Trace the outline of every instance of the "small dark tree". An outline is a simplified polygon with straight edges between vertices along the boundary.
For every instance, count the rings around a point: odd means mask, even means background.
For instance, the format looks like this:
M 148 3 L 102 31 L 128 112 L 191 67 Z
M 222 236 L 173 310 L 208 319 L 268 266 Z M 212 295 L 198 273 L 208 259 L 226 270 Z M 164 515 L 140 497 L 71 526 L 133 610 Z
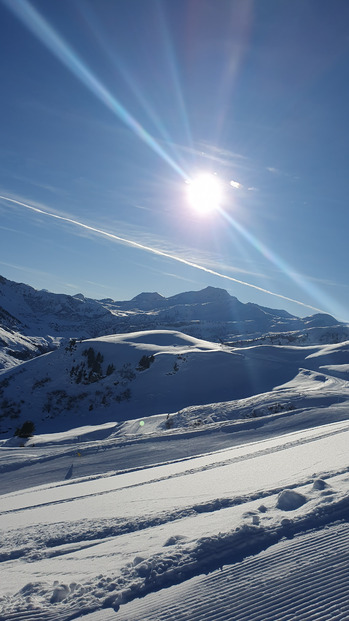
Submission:
M 115 370 L 115 368 L 114 364 L 110 363 L 112 364 L 109 364 L 106 371 L 106 375 L 108 376 L 112 374 Z
M 34 433 L 35 427 L 33 421 L 28 420 L 24 422 L 20 428 L 17 428 L 14 435 L 19 437 L 20 438 L 27 438 L 31 437 Z
M 76 340 L 77 339 L 73 338 L 69 340 L 69 344 L 65 347 L 66 351 L 73 352 L 76 347 Z
M 87 363 L 88 367 L 92 370 L 92 373 L 96 376 L 93 381 L 98 381 L 102 376 L 102 369 L 101 365 L 104 359 L 102 354 L 99 352 L 95 353 L 94 349 L 91 347 L 83 351 L 83 355 L 87 357 Z
M 101 353 L 99 352 L 98 351 L 97 355 L 94 360 L 92 367 L 92 371 L 98 375 L 100 377 L 102 374 L 102 370 L 101 365 L 104 359 Z
M 153 363 L 154 361 L 154 355 L 148 355 L 150 356 L 144 355 L 143 355 L 140 360 L 138 364 L 137 370 L 139 371 L 143 371 L 149 368 L 152 362 Z

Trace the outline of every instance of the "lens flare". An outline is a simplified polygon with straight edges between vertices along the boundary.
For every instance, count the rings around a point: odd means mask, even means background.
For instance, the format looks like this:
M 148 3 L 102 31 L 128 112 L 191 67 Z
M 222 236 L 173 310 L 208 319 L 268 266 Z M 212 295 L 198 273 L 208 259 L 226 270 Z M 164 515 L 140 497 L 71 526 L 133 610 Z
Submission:
M 130 129 L 174 170 L 184 179 L 188 177 L 181 167 L 147 131 L 127 110 L 115 96 L 108 90 L 79 57 L 72 47 L 65 41 L 31 4 L 28 0 L 19 0 L 15 2 L 8 0 L 2 1 L 49 50 L 53 55 L 61 61 L 71 72 L 83 84 L 109 109 Z
M 266 246 L 250 232 L 244 228 L 241 224 L 220 207 L 219 212 L 232 227 L 246 240 L 282 273 L 304 291 L 312 296 L 322 306 L 321 310 L 317 307 L 306 304 L 303 305 L 323 313 L 328 312 L 333 313 L 334 301 L 322 291 L 314 284 L 297 272 L 272 250 Z M 339 312 L 345 317 L 345 309 L 340 308 Z

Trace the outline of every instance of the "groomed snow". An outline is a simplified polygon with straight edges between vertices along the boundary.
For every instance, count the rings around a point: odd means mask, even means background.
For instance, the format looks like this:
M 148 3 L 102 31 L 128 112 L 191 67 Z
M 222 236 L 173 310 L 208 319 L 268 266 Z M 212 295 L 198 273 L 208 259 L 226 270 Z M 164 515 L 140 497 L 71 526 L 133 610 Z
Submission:
M 156 330 L 92 339 L 37 358 L 2 374 L 1 388 L 9 421 L 21 396 L 26 417 L 35 419 L 37 434 L 26 440 L 4 433 L 0 445 L 0 522 L 1 544 L 0 621 L 65 621 L 82 617 L 90 621 L 135 620 L 290 621 L 347 620 L 349 485 L 349 422 L 348 343 L 303 348 L 265 345 L 241 349 L 229 348 L 171 331 Z M 91 346 L 103 356 L 103 369 L 92 379 L 76 383 L 77 367 L 87 373 L 87 349 Z M 63 387 L 71 399 L 83 388 L 86 394 L 71 410 L 62 401 Z M 112 401 L 108 396 L 131 386 L 129 399 Z M 46 402 L 52 408 L 43 419 L 41 406 Z M 109 374 L 106 370 L 112 362 L 116 368 Z M 149 367 L 139 361 L 146 355 Z
M 0 607 L 2 620 L 67 620 L 87 614 L 89 620 L 134 619 L 288 619 L 286 612 L 297 608 L 301 619 L 344 619 L 345 564 L 337 541 L 348 541 L 348 530 L 344 528 L 349 509 L 349 477 L 348 458 L 349 420 L 343 420 L 307 429 L 302 429 L 256 440 L 252 429 L 249 442 L 209 452 L 210 438 L 219 435 L 216 429 L 206 435 L 206 452 L 195 457 L 175 458 L 180 436 L 169 433 L 166 438 L 167 463 L 158 464 L 154 453 L 153 465 L 137 468 L 148 448 L 147 437 L 139 436 L 138 441 L 127 445 L 130 455 L 134 451 L 134 468 L 128 468 L 129 460 L 123 461 L 123 452 L 118 459 L 110 427 L 100 427 L 100 439 L 96 438 L 98 427 L 37 439 L 37 447 L 2 447 L 8 465 L 2 476 L 10 484 L 40 464 L 40 453 L 45 454 L 46 473 L 40 486 L 40 470 L 36 476 L 35 487 L 26 488 L 24 480 L 14 492 L 2 494 L 0 515 L 2 572 Z M 300 577 L 313 575 L 308 565 L 315 560 L 321 564 L 319 583 L 325 591 L 324 597 L 314 603 L 314 576 L 308 589 Z M 325 589 L 325 573 L 330 571 L 335 558 L 342 563 L 337 573 L 336 597 Z M 79 476 L 80 463 L 95 464 L 96 454 L 105 467 L 99 474 Z M 321 616 L 320 609 L 326 601 L 331 605 L 332 617 Z M 267 592 L 282 586 L 283 598 L 266 597 Z M 19 463 L 15 455 L 29 452 L 32 461 Z M 251 573 L 252 589 L 247 588 L 246 575 L 247 567 Z M 288 575 L 299 588 L 280 581 Z M 329 540 L 327 555 L 319 557 L 319 545 L 325 550 Z M 243 600 L 237 598 L 237 583 L 244 594 Z M 204 437 L 198 432 L 188 442 L 195 444 L 195 438 Z M 79 444 L 72 445 L 74 437 L 79 437 Z M 313 616 L 308 616 L 310 600 Z M 204 598 L 204 589 L 212 596 Z

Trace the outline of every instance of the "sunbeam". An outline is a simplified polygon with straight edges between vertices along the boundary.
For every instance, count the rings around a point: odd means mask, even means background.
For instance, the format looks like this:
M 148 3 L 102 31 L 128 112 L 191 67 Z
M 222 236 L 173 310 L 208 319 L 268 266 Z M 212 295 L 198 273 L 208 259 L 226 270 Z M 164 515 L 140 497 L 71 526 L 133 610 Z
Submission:
M 90 31 L 103 52 L 136 98 L 138 102 L 165 142 L 168 148 L 170 148 L 177 161 L 183 165 L 184 161 L 177 151 L 175 144 L 166 127 L 162 119 L 157 114 L 145 96 L 135 78 L 131 73 L 126 64 L 121 57 L 111 46 L 98 23 L 98 12 L 86 4 L 78 7 L 80 12 Z
M 1 0 L 47 48 L 103 103 L 128 127 L 183 178 L 187 179 L 188 175 L 184 171 L 164 149 L 104 86 L 83 62 L 71 47 L 50 25 L 34 7 L 26 0 L 18 0 L 14 3 L 10 0 Z
M 164 7 L 161 2 L 157 2 L 158 14 L 160 21 L 160 32 L 162 36 L 166 56 L 169 68 L 175 95 L 181 115 L 181 120 L 186 133 L 187 143 L 193 148 L 193 140 L 190 127 L 185 103 L 179 75 L 179 66 L 177 60 L 174 46 L 168 26 L 168 22 L 166 18 Z
M 235 230 L 239 233 L 256 249 L 267 259 L 292 281 L 296 283 L 298 286 L 311 295 L 322 304 L 323 304 L 329 309 L 331 309 L 331 300 L 313 284 L 307 280 L 305 281 L 303 277 L 292 269 L 282 258 L 278 256 L 253 235 L 248 231 L 229 214 L 219 206 L 218 211 Z
M 51 213 L 42 209 L 14 199 L 12 198 L 0 195 L 0 199 L 24 207 L 29 210 L 73 225 L 103 236 L 107 238 L 139 249 L 180 263 L 212 275 L 238 284 L 252 288 L 261 292 L 298 305 L 320 312 L 324 312 L 323 310 L 295 299 L 279 294 L 258 286 L 215 271 L 204 266 L 159 249 L 154 248 L 114 234 L 70 218 Z

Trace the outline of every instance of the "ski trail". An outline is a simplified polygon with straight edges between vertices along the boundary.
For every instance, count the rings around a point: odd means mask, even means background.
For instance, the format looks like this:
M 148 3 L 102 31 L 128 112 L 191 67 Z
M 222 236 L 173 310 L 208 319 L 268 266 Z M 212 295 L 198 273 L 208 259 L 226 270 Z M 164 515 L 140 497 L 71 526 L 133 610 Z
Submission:
M 37 502 L 32 505 L 0 511 L 0 516 L 10 513 L 16 513 L 21 511 L 70 503 L 88 498 L 99 497 L 112 494 L 116 491 L 129 490 L 147 485 L 150 485 L 215 469 L 221 468 L 253 459 L 276 453 L 328 438 L 332 436 L 339 435 L 349 431 L 349 427 L 347 423 L 333 430 L 312 435 L 309 437 L 299 437 L 294 440 L 287 440 L 287 436 L 282 438 L 282 442 L 279 444 L 253 451 L 253 445 L 246 445 L 241 448 L 246 450 L 246 454 L 228 457 L 229 452 L 233 453 L 241 447 L 239 447 L 211 453 L 202 457 L 194 458 L 194 460 L 201 460 L 203 463 L 193 468 L 184 469 L 164 475 L 143 480 L 123 486 L 112 487 L 104 491 L 99 489 L 96 492 L 80 493 L 78 499 L 73 493 L 70 497 L 42 502 Z M 60 485 L 61 489 L 66 488 L 66 485 L 77 485 L 80 483 L 87 483 L 91 482 L 91 477 L 69 481 L 65 485 Z M 2 496 L 4 501 L 6 497 L 13 497 L 27 494 L 28 490 L 22 491 Z M 57 491 L 58 485 L 47 485 L 46 489 L 54 488 Z M 119 472 L 114 472 L 110 477 L 115 477 L 119 476 Z M 173 462 L 173 464 L 183 464 L 181 460 L 178 462 Z M 217 459 L 221 454 L 225 459 Z M 207 463 L 211 457 L 213 463 Z M 343 472 L 348 471 L 343 468 Z
M 115 618 L 119 621 L 185 621 L 229 621 L 297 621 L 349 621 L 349 601 L 347 595 L 349 580 L 349 524 L 345 523 L 295 537 L 292 541 L 282 541 L 262 552 L 235 565 L 229 565 L 206 576 L 199 576 L 179 585 L 153 593 L 122 606 Z M 86 621 L 110 621 L 112 616 L 97 613 L 85 616 Z
M 347 584 L 349 552 L 349 526 L 346 521 L 349 515 L 349 497 L 345 496 L 330 505 L 312 507 L 309 513 L 297 515 L 271 523 L 257 525 L 246 522 L 230 531 L 201 537 L 194 542 L 168 543 L 159 551 L 146 558 L 137 557 L 122 567 L 118 573 L 100 575 L 80 584 L 67 584 L 56 582 L 52 586 L 43 582 L 26 584 L 15 596 L 4 597 L 0 603 L 7 614 L 0 620 L 13 621 L 24 618 L 28 621 L 52 619 L 44 614 L 55 603 L 56 621 L 67 621 L 76 617 L 75 612 L 77 605 L 80 615 L 88 603 L 88 612 L 108 607 L 118 611 L 121 606 L 140 597 L 146 597 L 151 593 L 165 589 L 164 593 L 169 593 L 168 587 L 186 584 L 191 587 L 190 595 L 200 607 L 201 601 L 191 582 L 195 578 L 201 580 L 204 573 L 210 573 L 213 581 L 218 580 L 226 565 L 233 573 L 233 585 L 246 579 L 257 568 L 248 569 L 247 565 L 264 558 L 265 568 L 261 567 L 255 581 L 257 586 L 264 582 L 269 589 L 269 596 L 281 591 L 277 602 L 264 602 L 262 619 L 278 620 L 297 619 L 282 614 L 290 608 L 287 599 L 306 611 L 312 606 L 311 590 L 321 590 L 331 602 L 336 591 L 335 605 L 341 604 Z M 211 601 L 209 614 L 214 614 L 213 619 L 249 620 L 260 618 L 250 611 L 261 606 L 261 596 L 257 593 L 254 601 L 248 583 L 248 596 L 241 612 L 241 594 L 228 593 L 226 598 L 235 602 L 235 616 L 220 616 Z M 222 585 L 213 583 L 212 592 L 219 588 L 221 593 L 232 588 L 226 575 Z M 203 619 L 207 616 L 202 609 L 200 615 L 182 616 L 178 613 L 177 619 Z M 337 567 L 332 583 L 324 582 L 330 568 Z M 274 559 L 261 556 L 262 551 L 274 555 L 275 549 L 280 557 Z M 127 619 L 148 619 L 142 612 L 138 618 L 136 614 Z M 288 561 L 282 546 L 290 545 Z M 299 619 L 324 619 L 321 615 L 317 617 L 309 617 L 305 614 Z M 29 600 L 38 611 L 32 612 L 28 605 Z M 299 580 L 297 574 L 298 564 L 303 573 Z M 148 620 L 168 618 L 152 615 Z M 325 541 L 321 538 L 331 532 L 331 538 Z M 263 584 L 262 593 L 268 593 L 268 589 Z M 20 617 L 21 610 L 26 611 L 26 617 Z M 270 616 L 264 614 L 268 604 Z M 305 533 L 308 538 L 305 543 L 302 537 Z M 148 536 L 155 537 L 152 529 Z M 311 585 L 304 583 L 305 578 Z M 302 602 L 302 585 L 304 589 Z M 299 558 L 295 565 L 297 554 Z

